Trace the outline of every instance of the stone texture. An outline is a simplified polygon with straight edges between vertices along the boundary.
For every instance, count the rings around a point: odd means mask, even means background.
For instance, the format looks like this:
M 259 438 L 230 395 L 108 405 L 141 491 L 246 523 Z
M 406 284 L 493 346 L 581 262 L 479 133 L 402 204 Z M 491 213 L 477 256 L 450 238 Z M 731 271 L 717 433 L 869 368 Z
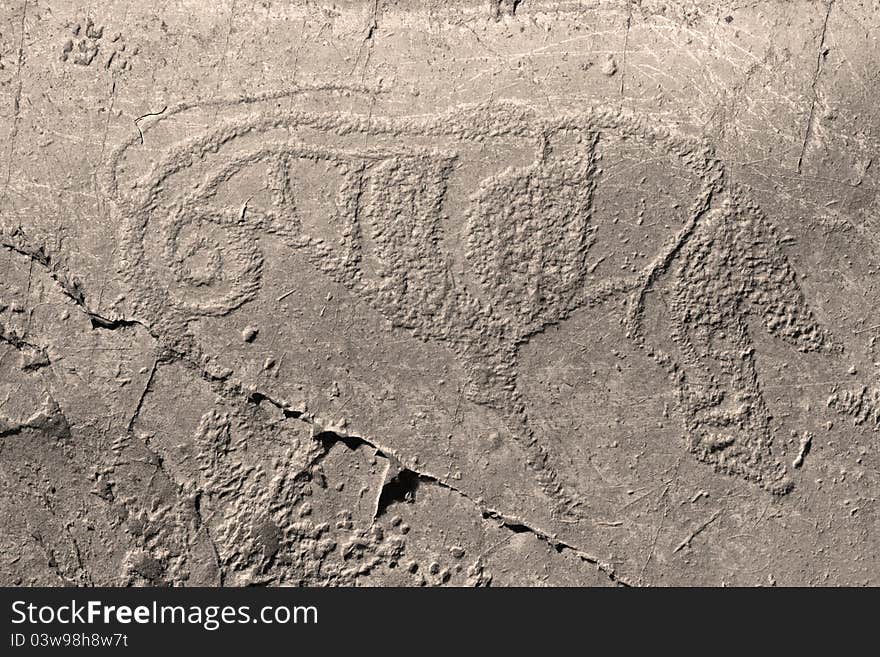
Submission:
M 0 409 L 0 582 L 7 585 L 755 585 L 877 584 L 878 429 L 880 421 L 876 241 L 880 4 L 848 0 L 776 3 L 440 1 L 91 3 L 17 0 L 0 3 Z

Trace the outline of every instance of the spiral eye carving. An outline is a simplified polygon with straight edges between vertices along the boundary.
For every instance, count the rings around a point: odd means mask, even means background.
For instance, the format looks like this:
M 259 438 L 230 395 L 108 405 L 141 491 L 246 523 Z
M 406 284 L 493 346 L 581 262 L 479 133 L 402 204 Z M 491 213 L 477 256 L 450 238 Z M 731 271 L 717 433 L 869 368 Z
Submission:
M 164 228 L 164 246 L 162 257 L 170 273 L 169 292 L 175 307 L 182 312 L 197 315 L 215 315 L 227 313 L 253 298 L 260 286 L 263 261 L 254 233 L 240 222 L 240 218 L 235 212 L 210 210 L 196 211 L 179 208 Z

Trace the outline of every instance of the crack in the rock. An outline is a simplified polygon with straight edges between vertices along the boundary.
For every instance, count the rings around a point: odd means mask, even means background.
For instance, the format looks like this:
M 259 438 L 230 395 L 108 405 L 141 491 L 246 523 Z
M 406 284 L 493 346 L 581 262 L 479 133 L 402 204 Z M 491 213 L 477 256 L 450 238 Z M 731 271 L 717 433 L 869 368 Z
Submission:
M 93 329 L 101 328 L 107 330 L 115 330 L 135 326 L 140 326 L 149 332 L 149 329 L 139 320 L 124 318 L 108 318 L 100 315 L 86 308 L 81 308 L 89 318 Z
M 127 424 L 127 430 L 131 432 L 139 416 L 144 402 L 148 394 L 160 362 L 157 357 L 154 361 L 146 382 L 130 419 Z
M 287 402 L 277 400 L 260 391 L 251 390 L 246 393 L 247 400 L 258 405 L 265 401 L 279 409 L 285 418 L 298 419 L 311 427 L 313 438 L 321 444 L 322 450 L 297 474 L 306 474 L 326 456 L 334 443 L 341 442 L 353 450 L 363 445 L 370 447 L 380 456 L 397 466 L 395 474 L 385 480 L 379 492 L 374 517 L 379 517 L 398 496 L 395 488 L 405 479 L 407 484 L 402 487 L 404 497 L 415 482 L 424 482 L 439 486 L 453 492 L 467 500 L 479 511 L 482 518 L 499 522 L 501 526 L 513 532 L 529 532 L 559 552 L 570 551 L 582 560 L 595 566 L 607 575 L 612 582 L 625 586 L 634 586 L 631 582 L 617 573 L 612 564 L 605 562 L 541 529 L 485 505 L 439 477 L 418 470 L 404 463 L 403 459 L 392 450 L 366 438 L 323 427 L 321 421 L 309 413 L 292 408 Z M 70 283 L 56 269 L 42 247 L 32 249 L 2 241 L 0 246 L 30 258 L 45 268 L 67 296 L 90 318 L 93 328 L 104 328 L 110 330 L 136 325 L 142 326 L 151 336 L 157 339 L 149 327 L 138 320 L 121 318 L 113 319 L 104 317 L 88 308 L 84 294 L 78 282 Z M 146 447 L 154 457 L 156 467 L 172 480 L 164 468 L 161 457 L 145 443 Z M 129 425 L 132 427 L 149 388 L 148 382 Z M 209 536 L 215 552 L 219 555 L 213 539 Z M 183 359 L 187 354 L 179 354 Z M 223 575 L 221 568 L 220 575 L 222 581 Z
M 483 519 L 496 521 L 507 530 L 518 533 L 529 532 L 559 552 L 570 551 L 583 561 L 592 564 L 607 575 L 613 583 L 625 586 L 634 586 L 631 582 L 617 573 L 613 566 L 546 531 L 528 524 L 522 520 L 493 509 L 437 476 L 422 472 L 408 465 L 392 450 L 366 438 L 323 427 L 321 421 L 309 413 L 292 408 L 288 403 L 276 400 L 263 392 L 252 390 L 246 393 L 247 400 L 258 405 L 265 401 L 279 409 L 286 418 L 297 419 L 311 426 L 313 438 L 321 444 L 321 452 L 302 469 L 300 474 L 307 473 L 326 456 L 333 444 L 339 441 L 354 450 L 363 445 L 372 448 L 376 453 L 398 467 L 390 479 L 386 476 L 377 499 L 375 517 L 381 516 L 387 507 L 399 497 L 398 492 L 406 496 L 418 482 L 424 482 L 444 488 L 464 498 L 476 508 Z M 71 281 L 66 274 L 56 267 L 42 246 L 34 248 L 22 242 L 16 244 L 3 240 L 0 246 L 29 258 L 46 269 L 62 290 L 90 320 L 93 328 L 112 330 L 138 325 L 145 329 L 152 337 L 158 339 L 151 329 L 139 320 L 123 318 L 107 318 L 90 309 L 86 303 L 85 295 L 78 280 Z M 162 462 L 162 458 L 145 443 L 146 448 L 154 458 L 154 465 L 172 481 Z M 130 423 L 134 423 L 150 384 L 146 387 Z M 215 552 L 218 556 L 216 545 L 209 536 Z M 218 572 L 222 582 L 223 574 L 221 568 Z
M 638 585 L 617 572 L 613 564 L 602 560 L 567 542 L 561 540 L 556 536 L 524 523 L 521 519 L 510 517 L 491 509 L 486 509 L 482 512 L 484 518 L 497 520 L 504 527 L 516 533 L 531 533 L 554 549 L 558 553 L 569 551 L 583 561 L 593 565 L 606 575 L 613 583 L 625 587 L 634 587 Z
M 471 502 L 480 512 L 483 518 L 497 521 L 504 528 L 515 533 L 530 533 L 543 542 L 547 544 L 559 553 L 570 551 L 583 561 L 594 565 L 614 583 L 626 587 L 637 586 L 627 578 L 619 574 L 611 563 L 604 561 L 569 543 L 560 539 L 554 534 L 534 526 L 520 518 L 509 515 L 484 505 L 459 489 L 435 477 L 428 475 L 419 474 L 419 478 L 454 492 Z
M 365 41 L 371 41 L 374 37 L 375 32 L 378 28 L 378 20 L 379 0 L 374 0 L 372 8 L 366 36 L 365 37 Z
M 24 46 L 27 24 L 28 0 L 25 0 L 22 11 L 19 39 L 17 52 L 16 73 L 16 87 L 13 99 L 13 117 L 12 124 L 8 139 L 9 145 L 7 169 L 4 182 L 2 199 L 6 201 L 12 176 L 16 145 L 21 119 L 21 105 L 23 85 L 22 71 L 25 60 Z
M 23 357 L 30 359 L 22 364 L 21 369 L 26 371 L 38 369 L 52 364 L 48 354 L 46 347 L 32 343 L 19 336 L 14 332 L 8 332 L 3 324 L 0 324 L 0 341 L 11 346 L 21 353 Z
M 276 400 L 264 393 L 256 390 L 249 390 L 246 395 L 246 399 L 258 406 L 264 401 L 280 410 L 286 418 L 299 419 L 303 417 L 304 413 L 295 409 L 291 408 L 287 402 Z
M 265 400 L 285 412 L 285 416 L 299 419 L 313 427 L 313 438 L 321 444 L 322 451 L 300 471 L 306 474 L 326 456 L 334 444 L 341 442 L 353 450 L 362 447 L 370 447 L 379 456 L 389 461 L 393 467 L 386 472 L 380 491 L 374 519 L 380 517 L 400 493 L 404 496 L 413 493 L 418 484 L 423 482 L 443 488 L 457 494 L 476 508 L 484 520 L 494 520 L 507 530 L 516 533 L 530 533 L 559 553 L 570 551 L 581 560 L 596 567 L 614 583 L 621 586 L 634 587 L 635 583 L 618 573 L 613 565 L 559 538 L 554 534 L 534 526 L 521 519 L 485 505 L 481 500 L 473 498 L 468 494 L 439 477 L 419 470 L 408 465 L 393 451 L 365 437 L 340 433 L 325 429 L 315 433 L 316 419 L 306 413 L 290 410 L 287 404 L 272 399 L 266 394 L 252 390 L 247 397 L 252 400 Z M 395 474 L 389 478 L 388 474 L 394 470 Z
M 7 419 L 0 417 L 0 438 L 16 435 L 26 429 L 31 428 L 25 423 L 20 423 L 12 422 Z
M 93 329 L 101 328 L 108 330 L 114 330 L 138 325 L 145 329 L 152 337 L 156 338 L 148 326 L 139 320 L 120 317 L 116 318 L 106 317 L 88 307 L 81 283 L 77 277 L 71 275 L 53 262 L 52 258 L 42 245 L 32 246 L 23 234 L 21 230 L 17 228 L 4 239 L 0 240 L 0 246 L 10 251 L 26 257 L 46 270 L 49 275 L 56 283 L 64 295 L 71 299 L 78 309 L 88 317 Z
M 197 522 L 196 530 L 201 527 L 204 527 L 205 533 L 214 553 L 218 570 L 219 586 L 224 586 L 225 578 L 225 574 L 222 565 L 218 548 L 208 525 L 204 521 L 201 510 L 201 499 L 202 491 L 197 491 L 193 500 L 192 508 Z M 157 471 L 162 473 L 168 481 L 179 488 L 182 488 L 169 471 L 165 468 L 164 458 L 150 445 L 149 440 L 142 438 L 141 443 L 151 458 L 151 464 L 155 467 Z
M 393 503 L 414 503 L 416 499 L 416 494 L 420 481 L 419 474 L 407 468 L 400 468 L 392 475 L 392 464 L 389 460 L 389 467 L 385 473 L 383 483 L 380 489 L 374 512 L 374 519 L 382 516 Z
M 628 11 L 625 26 L 625 31 L 623 48 L 620 75 L 620 82 L 619 89 L 620 95 L 624 95 L 625 85 L 625 78 L 629 43 L 629 39 L 633 14 L 633 0 L 628 0 Z
M 518 10 L 524 0 L 490 0 L 489 6 L 490 8 L 490 17 L 497 21 L 505 15 L 515 18 Z
M 70 425 L 61 408 L 51 396 L 47 395 L 43 402 L 43 407 L 23 422 L 16 422 L 0 417 L 0 438 L 18 434 L 28 429 L 43 431 L 61 440 L 68 440 L 71 436 Z
M 827 33 L 829 20 L 832 8 L 835 0 L 828 0 L 826 7 L 826 11 L 819 41 L 819 45 L 815 68 L 811 84 L 812 99 L 808 115 L 808 119 L 801 150 L 797 162 L 796 172 L 800 175 L 808 143 L 813 131 L 815 108 L 818 98 L 817 86 L 824 58 L 827 53 L 825 47 Z
M 355 72 L 361 60 L 362 52 L 366 46 L 366 55 L 363 62 L 361 76 L 362 80 L 370 63 L 376 33 L 378 29 L 379 0 L 373 0 L 367 25 L 366 25 L 364 37 L 358 50 L 351 73 Z

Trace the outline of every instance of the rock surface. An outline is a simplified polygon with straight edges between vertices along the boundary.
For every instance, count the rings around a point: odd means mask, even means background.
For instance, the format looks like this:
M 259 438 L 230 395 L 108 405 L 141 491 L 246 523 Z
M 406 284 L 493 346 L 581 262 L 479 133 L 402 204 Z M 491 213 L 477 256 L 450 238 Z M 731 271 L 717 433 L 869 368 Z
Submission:
M 0 4 L 0 579 L 2 585 L 879 585 L 880 359 L 878 186 L 880 7 L 876 2 L 486 1 L 204 2 L 9 0 Z

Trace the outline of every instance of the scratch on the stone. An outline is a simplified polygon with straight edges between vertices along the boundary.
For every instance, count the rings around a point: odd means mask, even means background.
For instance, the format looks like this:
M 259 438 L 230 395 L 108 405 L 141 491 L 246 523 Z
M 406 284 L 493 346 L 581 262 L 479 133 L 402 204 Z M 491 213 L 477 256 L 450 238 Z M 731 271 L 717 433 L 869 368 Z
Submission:
M 814 72 L 811 85 L 812 98 L 808 115 L 807 124 L 800 153 L 798 158 L 796 170 L 799 175 L 801 173 L 803 161 L 809 141 L 812 135 L 815 117 L 815 108 L 818 98 L 817 86 L 823 63 L 826 54 L 825 45 L 829 19 L 834 2 L 834 0 L 829 0 L 826 6 L 826 11 L 819 41 L 819 45 Z
M 490 47 L 483 41 L 472 27 L 467 23 L 462 24 L 467 30 L 471 32 L 475 39 L 477 43 L 481 46 L 487 51 L 493 55 L 497 58 L 503 58 L 504 56 L 495 50 Z
M 229 43 L 234 26 L 237 0 L 232 0 L 230 8 L 230 15 L 227 29 L 224 40 L 223 49 L 219 60 L 215 67 L 221 72 L 217 77 L 217 81 L 214 93 L 215 97 L 220 92 L 226 72 L 227 66 L 227 55 Z M 219 110 L 219 106 L 215 114 L 215 118 Z
M 223 569 L 218 548 L 208 525 L 204 520 L 201 508 L 201 499 L 202 493 L 198 492 L 194 497 L 193 502 L 193 508 L 198 525 L 195 530 L 204 529 L 205 535 L 212 548 L 218 573 L 218 582 L 220 587 L 225 586 L 225 573 Z
M 364 38 L 361 43 L 351 72 L 354 73 L 357 67 L 364 49 L 366 46 L 366 54 L 363 65 L 361 75 L 362 80 L 365 75 L 372 56 L 372 52 L 374 44 L 374 39 L 378 26 L 379 0 L 373 0 L 367 24 Z
M 151 386 L 157 370 L 159 360 L 157 357 L 153 362 L 149 375 L 133 412 L 127 424 L 127 430 L 131 431 L 140 412 L 144 401 L 148 393 Z
M 628 11 L 626 20 L 624 40 L 621 63 L 620 80 L 620 94 L 624 95 L 626 69 L 628 49 L 628 44 L 633 12 L 633 0 L 628 0 Z
M 646 559 L 640 572 L 640 581 L 645 573 L 650 562 L 654 555 L 659 535 L 662 530 L 666 516 L 668 513 L 669 508 L 667 503 L 663 516 L 658 524 L 657 529 L 655 533 Z M 667 484 L 659 497 L 661 499 L 665 497 L 669 489 L 669 484 Z
M 103 156 L 106 149 L 106 143 L 109 132 L 109 129 L 116 98 L 117 84 L 115 73 L 112 80 L 107 111 L 107 117 L 104 128 L 99 156 L 99 161 L 103 161 Z
M 12 126 L 9 138 L 9 150 L 3 197 L 4 201 L 8 192 L 8 188 L 11 180 L 15 149 L 15 144 L 19 128 L 20 120 L 21 94 L 23 86 L 22 71 L 24 56 L 24 41 L 28 4 L 28 0 L 25 0 L 22 11 L 22 15 L 20 23 L 20 32 L 16 70 L 16 76 L 17 84 L 14 99 L 14 110 Z
M 299 288 L 292 288 L 286 292 L 276 298 L 276 302 L 280 302 L 284 300 L 286 298 L 298 291 Z
M 691 531 L 689 535 L 673 550 L 674 554 L 689 546 L 692 540 L 712 524 L 720 515 L 721 511 L 718 510 L 713 513 L 711 517 L 700 525 L 695 529 Z
M 64 526 L 64 530 L 73 547 L 76 561 L 83 580 L 87 586 L 93 586 L 94 584 L 91 574 L 84 564 L 82 557 L 82 553 L 78 543 L 70 531 L 69 526 Z

